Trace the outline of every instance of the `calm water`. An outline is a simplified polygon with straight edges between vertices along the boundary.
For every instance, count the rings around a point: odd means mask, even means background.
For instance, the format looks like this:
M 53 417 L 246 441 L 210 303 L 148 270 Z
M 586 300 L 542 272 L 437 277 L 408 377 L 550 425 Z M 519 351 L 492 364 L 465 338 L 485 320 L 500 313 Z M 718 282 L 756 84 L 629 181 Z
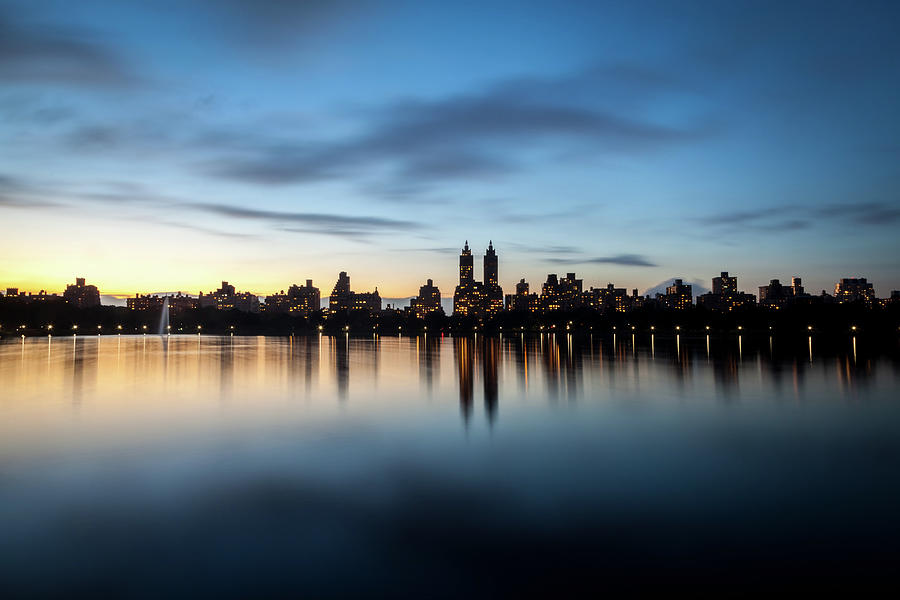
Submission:
M 782 348 L 778 340 L 574 339 L 561 335 L 536 338 L 262 338 L 189 336 L 53 337 L 0 342 L 0 591 L 17 595 L 122 594 L 137 597 L 178 595 L 270 596 L 497 596 L 539 592 L 551 595 L 588 585 L 597 592 L 687 585 L 715 592 L 847 586 L 853 590 L 890 582 L 900 554 L 900 364 L 896 352 L 881 355 L 853 342 L 820 351 L 816 340 Z

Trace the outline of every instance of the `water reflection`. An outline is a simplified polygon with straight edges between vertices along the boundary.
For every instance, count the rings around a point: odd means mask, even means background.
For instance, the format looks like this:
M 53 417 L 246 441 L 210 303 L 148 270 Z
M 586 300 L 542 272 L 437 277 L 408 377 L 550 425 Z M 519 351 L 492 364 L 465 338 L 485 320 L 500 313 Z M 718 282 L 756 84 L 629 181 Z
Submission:
M 868 387 L 883 367 L 886 378 L 896 372 L 896 357 L 874 353 L 854 336 L 841 348 L 823 348 L 820 357 L 807 337 L 802 348 L 767 337 L 755 341 L 738 337 L 685 339 L 681 335 L 661 339 L 656 335 L 599 336 L 579 337 L 567 334 L 455 337 L 432 335 L 398 338 L 355 338 L 347 335 L 270 338 L 195 336 L 84 336 L 33 338 L 0 344 L 0 373 L 10 393 L 27 382 L 37 394 L 45 382 L 61 380 L 67 383 L 61 391 L 73 406 L 80 406 L 97 394 L 114 393 L 139 383 L 144 393 L 191 392 L 227 400 L 249 385 L 303 392 L 308 397 L 335 388 L 334 397 L 342 401 L 371 395 L 381 379 L 391 380 L 408 394 L 437 398 L 446 397 L 441 381 L 454 381 L 464 422 L 473 418 L 476 401 L 483 403 L 485 420 L 492 423 L 502 412 L 503 398 L 539 396 L 549 403 L 595 395 L 599 388 L 634 389 L 649 385 L 682 396 L 699 391 L 726 402 L 747 394 L 756 397 L 804 396 L 812 371 L 818 386 L 849 396 Z M 328 357 L 328 372 L 322 372 L 322 352 Z M 442 372 L 453 364 L 454 377 Z M 40 379 L 34 369 L 39 363 L 42 371 Z
M 897 484 L 900 359 L 855 337 L 829 344 L 767 336 L 674 336 L 622 331 L 614 335 L 351 337 L 75 336 L 19 339 L 0 343 L 0 580 L 10 597 L 118 590 L 137 596 L 168 596 L 190 576 L 211 593 L 359 597 L 388 585 L 401 596 L 434 596 L 435 582 L 453 582 L 446 596 L 560 595 L 596 581 L 631 592 L 649 582 L 688 579 L 729 584 L 749 570 L 767 582 L 800 577 L 806 586 L 821 564 L 873 582 L 900 553 Z

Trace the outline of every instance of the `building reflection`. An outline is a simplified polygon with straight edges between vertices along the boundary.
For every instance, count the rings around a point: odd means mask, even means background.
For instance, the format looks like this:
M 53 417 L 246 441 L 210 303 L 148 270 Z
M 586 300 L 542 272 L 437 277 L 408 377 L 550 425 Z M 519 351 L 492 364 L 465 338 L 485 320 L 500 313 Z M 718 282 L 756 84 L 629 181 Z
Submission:
M 73 336 L 70 348 L 70 358 L 67 362 L 70 366 L 71 385 L 70 392 L 73 407 L 80 407 L 83 402 L 86 390 L 89 392 L 95 388 L 97 383 L 100 339 L 92 336 Z
M 812 362 L 806 335 L 801 339 L 744 336 L 739 347 L 737 336 L 712 336 L 709 347 L 705 336 L 694 338 L 632 334 L 631 330 L 617 335 L 572 335 L 565 333 L 533 335 L 450 337 L 426 335 L 394 342 L 394 338 L 352 339 L 345 335 L 332 337 L 258 338 L 185 335 L 120 337 L 70 336 L 0 343 L 0 379 L 6 389 L 30 392 L 22 382 L 37 386 L 45 380 L 59 387 L 46 393 L 61 395 L 77 406 L 104 392 L 108 398 L 126 397 L 137 389 L 153 389 L 153 397 L 164 399 L 208 393 L 221 400 L 233 397 L 237 390 L 260 389 L 271 397 L 298 394 L 301 378 L 311 399 L 321 377 L 332 390 L 330 398 L 345 401 L 349 396 L 353 361 L 353 383 L 360 391 L 377 384 L 379 363 L 392 377 L 412 374 L 409 381 L 391 382 L 400 399 L 414 402 L 426 395 L 458 403 L 465 425 L 472 421 L 476 403 L 483 403 L 486 422 L 494 425 L 499 417 L 503 378 L 516 382 L 506 394 L 548 402 L 579 398 L 589 403 L 628 400 L 650 401 L 682 393 L 686 401 L 703 397 L 724 401 L 815 400 L 830 393 L 849 400 L 868 397 L 892 383 L 891 377 L 879 377 L 879 367 L 900 373 L 900 359 L 859 336 L 833 342 L 814 340 Z M 440 384 L 442 352 L 453 352 L 458 389 Z M 323 372 L 320 360 L 329 362 Z
M 498 403 L 498 366 L 501 350 L 500 339 L 492 337 L 483 337 L 479 345 L 481 356 L 482 375 L 483 379 L 485 412 L 489 423 L 492 424 L 496 418 Z
M 349 335 L 345 334 L 330 338 L 332 359 L 336 381 L 338 396 L 339 400 L 346 400 L 349 392 L 350 369 L 349 350 Z
M 219 357 L 219 389 L 222 400 L 226 400 L 231 398 L 233 394 L 234 378 L 234 338 L 232 337 L 215 344 Z
M 426 334 L 416 338 L 416 348 L 418 360 L 420 381 L 424 381 L 430 396 L 433 391 L 435 383 L 439 376 L 440 370 L 440 347 L 441 337 Z
M 453 341 L 454 355 L 457 367 L 459 384 L 459 395 L 460 409 L 464 422 L 467 426 L 471 417 L 474 392 L 474 342 L 467 337 L 454 337 Z

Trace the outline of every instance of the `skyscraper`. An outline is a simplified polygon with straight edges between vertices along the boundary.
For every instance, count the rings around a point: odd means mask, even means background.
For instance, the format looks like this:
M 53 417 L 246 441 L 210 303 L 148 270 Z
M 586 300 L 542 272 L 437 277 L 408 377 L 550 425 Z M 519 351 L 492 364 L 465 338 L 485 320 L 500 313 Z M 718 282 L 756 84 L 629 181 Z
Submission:
M 423 318 L 430 312 L 442 311 L 441 302 L 441 295 L 439 289 L 433 285 L 433 279 L 428 279 L 425 285 L 420 287 L 418 296 L 411 299 L 409 308 L 410 312 L 418 318 Z
M 491 240 L 483 260 L 484 282 L 484 286 L 486 298 L 486 303 L 485 310 L 490 315 L 494 315 L 503 310 L 503 293 L 498 281 L 498 258 L 492 244 Z
M 484 280 L 485 285 L 489 286 L 494 285 L 498 285 L 498 259 L 492 244 L 492 241 L 489 241 L 489 245 L 483 260 Z
M 721 272 L 720 276 L 712 278 L 712 288 L 711 293 L 716 295 L 727 296 L 737 292 L 737 277 L 730 277 L 728 272 Z
M 474 282 L 473 257 L 466 240 L 465 245 L 459 257 L 459 274 L 460 284 Z
M 473 257 L 467 241 L 459 256 L 459 285 L 455 288 L 454 299 L 454 314 L 469 316 L 481 316 L 502 310 L 503 302 L 502 289 L 495 283 L 489 287 L 479 281 L 474 280 L 473 265 Z M 491 243 L 484 260 L 486 278 L 490 273 L 496 283 L 497 276 L 497 259 Z

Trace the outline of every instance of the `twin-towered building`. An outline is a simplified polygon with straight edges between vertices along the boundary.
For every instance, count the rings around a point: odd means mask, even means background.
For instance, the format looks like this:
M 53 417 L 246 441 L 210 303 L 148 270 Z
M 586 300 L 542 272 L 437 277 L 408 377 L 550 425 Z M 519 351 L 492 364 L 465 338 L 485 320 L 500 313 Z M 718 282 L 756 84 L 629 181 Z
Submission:
M 491 240 L 483 260 L 484 282 L 474 280 L 473 256 L 467 241 L 459 256 L 459 285 L 455 288 L 454 299 L 454 314 L 465 316 L 492 316 L 500 312 L 503 308 L 503 293 L 498 281 L 498 259 Z

